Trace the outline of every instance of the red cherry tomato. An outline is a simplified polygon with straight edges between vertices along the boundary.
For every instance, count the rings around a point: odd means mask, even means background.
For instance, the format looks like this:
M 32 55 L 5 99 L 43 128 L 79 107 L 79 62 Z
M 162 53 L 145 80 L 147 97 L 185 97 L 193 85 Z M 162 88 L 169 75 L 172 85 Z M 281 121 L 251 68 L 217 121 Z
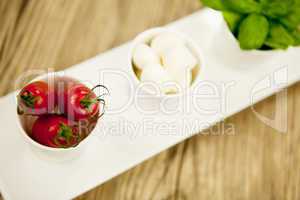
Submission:
M 42 81 L 35 81 L 25 86 L 21 91 L 18 96 L 18 110 L 27 114 L 36 115 L 46 114 L 53 111 L 53 110 L 55 106 L 55 97 L 54 90 L 50 88 L 48 84 L 46 82 Z
M 82 84 L 74 84 L 69 87 L 66 88 L 63 92 L 63 94 L 58 94 L 58 104 L 60 111 L 67 115 L 69 119 L 72 119 L 76 121 L 86 119 L 93 117 L 98 114 L 100 109 L 100 105 L 99 100 L 96 95 L 91 89 L 86 86 Z M 61 99 L 63 99 L 63 102 L 60 102 Z M 63 98 L 60 97 L 63 96 Z
M 80 142 L 80 136 L 78 132 L 78 129 L 75 128 L 71 121 L 69 121 L 66 117 L 59 115 L 52 114 L 48 115 L 44 115 L 40 116 L 39 117 L 35 122 L 32 129 L 32 138 L 39 143 L 50 147 L 59 148 L 66 148 L 70 147 L 75 146 Z

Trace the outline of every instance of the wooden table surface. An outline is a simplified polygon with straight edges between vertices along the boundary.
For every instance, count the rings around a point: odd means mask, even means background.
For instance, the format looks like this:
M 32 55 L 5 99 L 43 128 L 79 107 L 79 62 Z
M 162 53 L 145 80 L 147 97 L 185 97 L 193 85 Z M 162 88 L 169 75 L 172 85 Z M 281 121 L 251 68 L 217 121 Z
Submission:
M 111 199 L 146 199 L 215 199 L 220 200 L 251 199 L 279 199 L 296 200 L 300 199 L 300 136 L 300 113 L 300 83 L 288 88 L 288 130 L 287 134 L 281 134 L 261 122 L 249 108 L 221 123 L 214 129 L 193 137 L 177 145 L 77 198 L 78 200 Z M 0 0 L 0 95 L 5 95 L 13 90 L 13 82 L 21 73 L 29 69 L 40 69 L 53 68 L 57 70 L 64 69 L 107 50 L 131 39 L 140 32 L 150 27 L 162 25 L 187 15 L 201 8 L 198 0 L 47 0 Z M 256 111 L 266 116 L 273 117 L 276 97 L 272 97 L 254 106 Z M 221 128 L 232 124 L 234 129 L 225 134 L 221 134 Z

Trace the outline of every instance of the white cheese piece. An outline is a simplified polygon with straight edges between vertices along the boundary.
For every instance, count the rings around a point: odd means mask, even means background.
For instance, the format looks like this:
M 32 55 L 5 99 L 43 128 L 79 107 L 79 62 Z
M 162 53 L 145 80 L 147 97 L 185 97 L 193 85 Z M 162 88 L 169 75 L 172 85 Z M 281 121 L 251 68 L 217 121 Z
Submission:
M 147 65 L 154 64 L 160 64 L 160 60 L 159 56 L 155 53 L 155 51 L 145 44 L 138 44 L 135 48 L 133 52 L 133 62 L 136 67 L 141 70 L 143 70 Z
M 192 72 L 190 71 L 185 72 L 187 73 L 182 74 L 181 78 L 179 78 L 177 79 L 178 83 L 182 88 L 183 89 L 187 89 L 191 86 L 192 82 Z
M 180 68 L 176 68 L 168 67 L 170 68 L 166 68 L 167 73 L 171 76 L 174 81 L 178 83 L 178 84 L 181 88 L 179 89 L 183 90 L 186 89 L 190 87 L 192 82 L 192 74 L 191 70 L 187 69 Z
M 176 68 L 184 70 L 194 68 L 197 64 L 197 60 L 187 47 L 181 46 L 179 48 L 179 46 L 172 49 L 162 56 L 162 61 L 163 65 L 167 68 Z
M 153 38 L 150 45 L 159 56 L 163 56 L 165 54 L 171 49 L 178 46 L 185 46 L 185 42 L 180 38 L 174 34 L 170 33 L 162 33 Z
M 145 68 L 142 72 L 141 77 L 141 81 L 144 82 L 150 82 L 148 81 L 155 83 L 159 87 L 162 92 L 166 94 L 171 93 L 176 93 L 178 89 L 176 88 L 179 88 L 174 85 L 176 84 L 174 81 L 171 77 L 169 73 L 159 64 L 152 64 L 145 67 Z

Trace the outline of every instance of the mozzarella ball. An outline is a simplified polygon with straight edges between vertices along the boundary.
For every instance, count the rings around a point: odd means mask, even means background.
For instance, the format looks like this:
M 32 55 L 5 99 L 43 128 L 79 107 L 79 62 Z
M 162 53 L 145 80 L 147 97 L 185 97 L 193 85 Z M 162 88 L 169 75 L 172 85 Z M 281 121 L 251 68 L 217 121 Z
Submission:
M 136 67 L 141 70 L 143 70 L 147 65 L 154 64 L 160 64 L 160 60 L 159 56 L 155 53 L 155 51 L 145 44 L 138 44 L 135 48 L 133 52 L 133 62 Z
M 187 47 L 181 46 L 180 47 L 176 47 L 172 49 L 162 56 L 162 60 L 163 64 L 166 68 L 176 68 L 185 70 L 194 68 L 197 64 L 197 60 Z
M 171 76 L 174 81 L 182 88 L 179 89 L 186 89 L 190 87 L 192 82 L 192 74 L 191 70 L 187 69 L 177 68 L 166 68 L 167 73 Z
M 178 84 L 183 88 L 181 89 L 186 89 L 190 87 L 192 83 L 192 73 L 191 71 L 187 71 L 184 75 L 183 73 L 182 76 L 178 78 L 177 77 Z
M 163 93 L 167 94 L 168 93 L 174 93 L 178 90 L 177 89 L 174 85 L 175 84 L 173 79 L 171 77 L 169 73 L 159 64 L 152 64 L 145 67 L 145 68 L 142 72 L 141 77 L 141 81 L 145 82 L 149 82 L 149 81 L 154 83 L 157 84 L 157 85 Z M 170 84 L 173 82 L 174 84 Z
M 175 34 L 171 33 L 162 33 L 153 38 L 151 42 L 151 46 L 158 55 L 161 56 L 165 54 L 171 49 L 178 46 L 185 46 L 185 42 Z

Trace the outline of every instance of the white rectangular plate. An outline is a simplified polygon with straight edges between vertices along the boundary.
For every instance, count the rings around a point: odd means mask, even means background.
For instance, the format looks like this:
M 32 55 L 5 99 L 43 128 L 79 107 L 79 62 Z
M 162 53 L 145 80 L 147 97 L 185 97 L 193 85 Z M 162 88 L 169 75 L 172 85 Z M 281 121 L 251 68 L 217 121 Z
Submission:
M 172 114 L 167 114 L 161 111 L 147 115 L 139 112 L 132 102 L 120 113 L 107 113 L 96 128 L 97 133 L 93 137 L 91 143 L 84 154 L 77 160 L 66 163 L 54 163 L 37 158 L 22 139 L 16 124 L 16 105 L 13 93 L 0 99 L 1 112 L 0 117 L 1 126 L 0 153 L 0 190 L 6 200 L 21 200 L 25 199 L 36 200 L 70 199 L 108 180 L 150 157 L 183 140 L 225 118 L 278 91 L 282 88 L 292 84 L 300 79 L 300 68 L 296 58 L 300 55 L 300 48 L 291 48 L 285 52 L 280 51 L 264 53 L 258 51 L 248 52 L 240 51 L 236 42 L 224 29 L 221 16 L 212 10 L 206 9 L 171 24 L 171 27 L 184 33 L 195 41 L 204 54 L 204 64 L 201 70 L 200 79 L 211 88 L 215 87 L 218 96 L 200 95 L 193 104 L 189 102 L 190 112 L 179 112 Z M 109 69 L 113 71 L 122 71 L 129 75 L 128 57 L 127 59 L 130 44 L 126 44 L 73 67 L 65 71 L 66 74 L 82 80 L 86 80 L 97 85 L 101 71 Z M 108 106 L 111 110 L 123 105 L 128 98 L 132 97 L 128 84 L 119 76 L 109 74 L 102 82 L 111 90 L 111 95 L 108 100 Z M 167 123 L 173 127 L 172 133 L 166 133 L 165 129 L 158 125 L 163 123 Z M 226 93 L 221 89 L 228 86 Z M 144 128 L 150 123 L 151 129 Z M 177 109 L 183 109 L 182 104 Z

